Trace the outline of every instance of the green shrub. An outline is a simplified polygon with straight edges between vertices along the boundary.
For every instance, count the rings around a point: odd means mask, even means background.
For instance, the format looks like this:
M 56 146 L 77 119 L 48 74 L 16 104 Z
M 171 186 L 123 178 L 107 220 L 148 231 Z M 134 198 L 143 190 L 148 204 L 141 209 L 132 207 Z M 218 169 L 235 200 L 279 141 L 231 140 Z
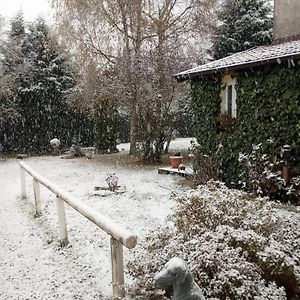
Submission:
M 269 148 L 272 150 L 266 151 L 266 145 L 261 144 L 257 145 L 253 145 L 253 149 L 251 153 L 245 154 L 240 153 L 239 158 L 239 162 L 244 166 L 245 172 L 240 176 L 244 178 L 241 182 L 246 190 L 256 193 L 257 195 L 266 196 L 273 200 L 278 200 L 300 205 L 300 177 L 294 177 L 286 182 L 282 175 L 283 164 L 289 169 L 289 160 L 285 161 L 275 153 L 272 149 L 274 149 L 273 141 L 269 139 Z M 263 152 L 271 153 L 270 155 Z
M 217 153 L 204 154 L 201 146 L 196 143 L 192 141 L 191 154 L 190 152 L 189 156 L 192 160 L 193 171 L 194 171 L 192 179 L 194 185 L 197 186 L 200 184 L 206 184 L 210 179 L 216 180 L 220 180 L 220 162 L 217 157 Z

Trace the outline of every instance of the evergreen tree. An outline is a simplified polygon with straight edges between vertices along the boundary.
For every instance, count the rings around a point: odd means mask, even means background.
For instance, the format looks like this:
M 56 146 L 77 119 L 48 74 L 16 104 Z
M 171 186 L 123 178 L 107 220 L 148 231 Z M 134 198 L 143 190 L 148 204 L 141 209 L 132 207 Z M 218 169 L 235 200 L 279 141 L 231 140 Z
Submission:
M 94 145 L 98 153 L 104 153 L 108 152 L 110 153 L 118 151 L 116 146 L 117 146 L 116 142 L 117 136 L 117 123 L 118 113 L 113 101 L 107 98 L 99 98 L 94 103 L 94 120 L 95 118 L 94 132 L 95 138 Z
M 19 74 L 24 72 L 18 69 L 24 67 L 24 52 L 26 48 L 26 42 L 25 27 L 22 10 L 10 21 L 10 30 L 7 39 L 2 39 L 0 47 L 1 53 L 1 63 L 3 67 L 3 74 L 10 75 L 13 73 L 15 74 L 19 73 Z
M 18 14 L 11 22 L 11 28 L 6 42 L 2 44 L 1 48 L 3 72 L 4 76 L 10 83 L 9 91 L 10 99 L 6 98 L 1 104 L 2 112 L 11 111 L 6 108 L 10 107 L 16 110 L 19 122 L 6 126 L 5 131 L 1 135 L 3 141 L 6 136 L 6 150 L 28 151 L 38 153 L 50 150 L 49 140 L 55 137 L 60 139 L 64 147 L 71 146 L 73 138 L 84 144 L 92 143 L 92 123 L 81 112 L 73 110 L 67 102 L 67 93 L 75 86 L 75 75 L 64 52 L 58 45 L 54 37 L 50 35 L 48 27 L 43 19 L 38 19 L 26 28 L 22 17 Z
M 22 12 L 20 11 L 11 21 L 11 27 L 8 38 L 2 39 L 0 45 L 0 124 L 0 147 L 2 151 L 9 151 L 15 148 L 14 141 L 18 140 L 15 130 L 18 123 L 23 121 L 16 102 L 16 92 L 15 83 L 21 81 L 22 74 L 25 73 L 24 55 L 23 52 L 25 48 L 25 26 Z
M 225 0 L 218 15 L 221 23 L 217 28 L 213 40 L 213 55 L 215 59 L 223 58 L 234 53 L 248 49 L 257 46 L 270 44 L 272 41 L 272 28 L 273 24 L 272 13 L 272 8 L 268 0 Z
M 10 24 L 11 28 L 10 29 L 9 36 L 11 39 L 15 38 L 19 39 L 20 37 L 24 37 L 25 33 L 25 29 L 23 13 L 22 11 L 19 11 L 16 15 L 11 21 Z
M 175 115 L 175 124 L 174 128 L 179 132 L 179 136 L 182 137 L 190 137 L 193 135 L 192 126 L 193 121 L 191 107 L 191 97 L 189 96 L 185 96 L 178 101 L 178 107 L 176 108 Z
M 19 143 L 22 150 L 28 150 L 34 152 L 42 152 L 49 149 L 49 140 L 55 137 L 61 139 L 63 143 L 70 144 L 71 135 L 69 131 L 71 120 L 65 97 L 65 92 L 74 86 L 74 75 L 67 62 L 66 57 L 59 48 L 55 40 L 50 36 L 48 27 L 42 19 L 38 19 L 37 21 L 29 26 L 29 31 L 27 35 L 28 49 L 26 56 L 31 68 L 26 75 L 26 80 L 19 82 L 17 91 L 19 104 L 24 120 L 19 128 Z
M 9 78 L 3 74 L 3 70 L 0 68 L 0 152 L 4 152 L 9 151 L 12 147 L 12 141 L 11 137 L 14 135 L 13 131 L 14 125 L 20 121 L 21 116 L 18 112 L 15 101 L 14 100 L 14 96 L 11 92 L 10 86 L 10 82 L 6 80 Z

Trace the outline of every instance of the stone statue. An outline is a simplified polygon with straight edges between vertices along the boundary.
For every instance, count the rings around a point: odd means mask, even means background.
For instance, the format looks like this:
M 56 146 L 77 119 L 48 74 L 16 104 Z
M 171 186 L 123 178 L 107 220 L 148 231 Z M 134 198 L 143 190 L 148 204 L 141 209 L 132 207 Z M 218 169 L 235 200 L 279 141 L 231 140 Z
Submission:
M 72 145 L 69 150 L 66 154 L 66 155 L 61 156 L 62 159 L 72 159 L 78 157 L 85 156 L 85 152 L 80 146 L 76 144 L 72 144 Z
M 158 287 L 162 288 L 172 286 L 173 290 L 173 296 L 172 300 L 205 300 L 201 290 L 194 280 L 191 273 L 186 264 L 185 261 L 177 257 L 174 257 L 168 261 L 165 265 L 161 271 L 155 276 L 155 282 Z
M 60 140 L 56 138 L 50 140 L 50 145 L 52 146 L 53 150 L 53 155 L 57 155 L 61 152 L 59 150 L 60 144 Z

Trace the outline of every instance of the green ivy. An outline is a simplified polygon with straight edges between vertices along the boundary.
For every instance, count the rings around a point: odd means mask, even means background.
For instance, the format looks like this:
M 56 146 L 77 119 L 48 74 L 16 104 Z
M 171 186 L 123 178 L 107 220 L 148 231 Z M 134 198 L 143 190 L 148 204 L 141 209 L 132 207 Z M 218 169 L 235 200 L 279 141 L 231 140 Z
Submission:
M 217 144 L 217 129 L 215 121 L 219 111 L 220 101 L 219 96 L 221 87 L 218 78 L 208 78 L 202 79 L 198 78 L 193 80 L 191 84 L 192 86 L 192 99 L 191 106 L 193 113 L 193 129 L 194 133 L 202 147 L 205 152 L 210 152 L 216 148 Z
M 292 147 L 293 166 L 299 168 L 300 156 L 300 65 L 290 66 L 284 63 L 271 68 L 269 67 L 238 72 L 233 75 L 237 77 L 237 119 L 233 133 L 221 132 L 217 132 L 216 119 L 219 113 L 220 102 L 221 76 L 216 76 L 208 78 L 201 78 L 193 79 L 191 84 L 192 88 L 192 107 L 194 118 L 194 132 L 198 141 L 206 152 L 216 151 L 218 144 L 223 144 L 222 152 L 219 151 L 222 164 L 222 179 L 229 184 L 237 185 L 242 169 L 238 162 L 238 156 L 240 152 L 245 153 L 249 153 L 252 149 L 252 144 L 265 143 L 268 139 L 273 138 L 275 147 L 274 152 L 280 154 L 280 150 L 283 145 L 288 144 Z

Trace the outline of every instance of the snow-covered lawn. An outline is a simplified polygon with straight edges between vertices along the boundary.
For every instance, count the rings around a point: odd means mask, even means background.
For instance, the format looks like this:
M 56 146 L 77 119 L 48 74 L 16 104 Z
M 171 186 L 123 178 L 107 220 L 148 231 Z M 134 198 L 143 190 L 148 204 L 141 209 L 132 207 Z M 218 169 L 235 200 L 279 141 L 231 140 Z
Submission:
M 54 195 L 41 186 L 42 217 L 34 218 L 34 201 L 32 183 L 32 178 L 27 175 L 26 182 L 28 199 L 20 199 L 20 179 L 18 162 L 14 159 L 0 161 L 0 185 L 1 189 L 0 208 L 0 299 L 102 299 L 111 295 L 111 275 L 109 237 L 102 231 L 71 208 L 67 206 L 66 211 L 70 245 L 62 250 L 59 245 L 56 208 Z M 102 214 L 107 216 L 117 223 L 129 229 L 140 238 L 157 226 L 162 225 L 176 203 L 171 199 L 170 194 L 174 191 L 182 190 L 178 177 L 158 174 L 156 167 L 144 167 L 132 164 L 128 166 L 114 161 L 114 155 L 109 155 L 107 162 L 103 157 L 90 160 L 83 158 L 68 160 L 63 160 L 58 157 L 32 157 L 24 161 L 37 172 L 66 190 Z M 119 180 L 119 184 L 126 186 L 126 192 L 122 194 L 105 196 L 95 195 L 94 187 L 104 185 L 108 173 L 115 173 Z M 171 144 L 171 149 L 189 147 L 189 139 L 176 139 Z M 115 159 L 119 159 L 122 153 L 126 154 L 129 145 L 119 145 L 123 150 L 120 154 L 116 154 Z M 131 257 L 130 250 L 124 249 L 125 264 Z M 136 247 L 144 247 L 139 243 Z

